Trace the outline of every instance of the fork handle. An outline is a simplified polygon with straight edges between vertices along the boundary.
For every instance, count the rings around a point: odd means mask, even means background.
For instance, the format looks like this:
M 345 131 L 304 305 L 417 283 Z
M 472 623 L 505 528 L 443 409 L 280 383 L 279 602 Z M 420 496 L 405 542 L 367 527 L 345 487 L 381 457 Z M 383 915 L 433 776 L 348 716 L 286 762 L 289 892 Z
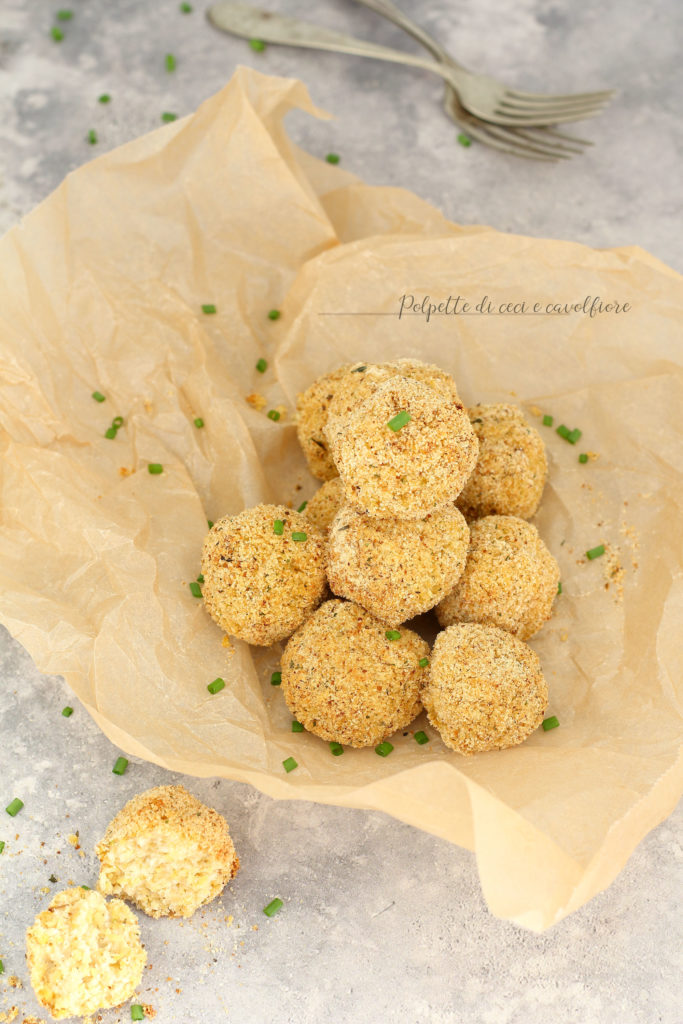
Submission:
M 357 0 L 355 1 L 392 22 L 411 36 L 428 50 L 438 61 L 446 63 L 452 67 L 463 68 L 439 43 L 412 20 L 390 0 Z

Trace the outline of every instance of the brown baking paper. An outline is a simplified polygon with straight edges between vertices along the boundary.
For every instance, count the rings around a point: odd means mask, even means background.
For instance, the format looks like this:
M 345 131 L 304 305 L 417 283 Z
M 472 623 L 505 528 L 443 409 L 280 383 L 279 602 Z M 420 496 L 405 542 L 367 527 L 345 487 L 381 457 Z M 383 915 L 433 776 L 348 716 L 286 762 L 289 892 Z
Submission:
M 302 83 L 240 69 L 226 88 L 188 117 L 107 154 L 76 171 L 0 243 L 0 385 L 1 447 L 0 618 L 46 673 L 62 674 L 107 736 L 126 752 L 188 774 L 242 780 L 275 797 L 378 809 L 476 852 L 483 890 L 492 912 L 536 931 L 549 927 L 609 884 L 642 837 L 671 811 L 681 790 L 680 726 L 683 599 L 682 288 L 678 275 L 638 248 L 596 251 L 577 244 L 506 235 L 487 228 L 460 228 L 406 190 L 373 187 L 296 149 L 287 138 L 281 118 L 295 106 L 319 117 Z M 318 375 L 348 360 L 402 357 L 430 360 L 454 373 L 466 402 L 519 401 L 547 440 L 551 473 L 536 525 L 561 565 L 563 588 L 552 619 L 532 642 L 542 660 L 559 729 L 536 733 L 521 747 L 465 758 L 446 749 L 422 716 L 415 725 L 432 736 L 426 747 L 399 733 L 390 758 L 351 748 L 332 759 L 327 744 L 308 734 L 294 735 L 281 693 L 268 683 L 281 649 L 256 650 L 237 642 L 231 652 L 187 585 L 196 578 L 207 522 L 261 501 L 300 502 L 316 489 L 297 446 L 293 421 L 294 396 Z M 588 295 L 631 304 L 624 314 L 417 316 L 395 316 L 403 293 L 495 301 L 581 302 Z M 539 409 L 584 432 L 576 448 L 539 423 Z M 277 424 L 245 400 L 254 392 L 289 411 Z M 126 420 L 114 441 L 102 435 L 117 414 Z M 602 542 L 608 555 L 589 563 L 582 553 Z M 205 687 L 220 675 L 227 687 L 214 697 Z M 287 776 L 281 762 L 293 754 L 300 767 Z M 584 466 L 576 460 L 580 450 L 600 454 Z M 254 370 L 259 356 L 270 362 L 264 376 Z M 162 475 L 149 475 L 147 463 L 162 463 Z M 271 307 L 283 310 L 277 323 L 266 318 Z

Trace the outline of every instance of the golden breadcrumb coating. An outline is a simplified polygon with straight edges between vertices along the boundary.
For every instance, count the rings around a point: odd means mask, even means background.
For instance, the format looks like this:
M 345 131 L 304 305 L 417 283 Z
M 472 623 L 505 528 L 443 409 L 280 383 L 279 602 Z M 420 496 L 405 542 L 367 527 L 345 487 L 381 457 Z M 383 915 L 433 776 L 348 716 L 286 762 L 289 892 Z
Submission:
M 304 515 L 278 505 L 260 505 L 231 517 L 226 517 L 216 522 L 204 541 L 201 565 L 204 582 L 202 589 L 205 607 L 213 619 L 226 633 L 255 645 L 269 645 L 290 635 L 321 601 L 326 588 L 324 538 Z M 281 535 L 275 532 L 277 521 L 283 524 Z
M 429 678 L 422 697 L 430 722 L 439 732 L 446 745 L 463 754 L 506 748 L 521 743 L 541 724 L 548 700 L 547 688 L 537 654 L 522 641 L 499 628 L 475 623 L 453 625 L 438 635 L 432 652 Z
M 543 441 L 537 430 L 527 424 L 520 408 L 507 404 L 475 405 L 468 412 L 479 442 L 479 455 L 477 463 L 457 501 L 458 506 L 468 519 L 477 518 L 493 514 L 512 515 L 527 519 L 534 515 L 540 502 L 547 475 L 547 460 Z
M 541 539 L 535 526 L 521 519 L 511 516 L 489 516 L 470 522 L 470 548 L 464 572 L 452 591 L 438 605 L 436 613 L 442 628 L 457 622 L 477 622 L 501 627 L 524 641 L 533 636 L 550 617 L 560 578 L 559 566 Z
M 328 443 L 324 433 L 324 427 L 327 421 L 328 409 L 339 383 L 347 373 L 349 366 L 345 365 L 338 369 L 317 378 L 307 390 L 297 396 L 297 437 L 307 460 L 310 472 L 319 479 L 326 480 L 336 477 L 338 473 L 328 449 Z
M 464 570 L 469 544 L 469 529 L 463 516 L 452 504 L 420 520 L 400 520 L 371 518 L 345 506 L 338 514 L 332 526 L 328 541 L 328 579 L 333 593 L 356 602 L 384 622 L 394 627 L 434 607 L 455 585 Z
M 346 503 L 358 511 L 382 518 L 419 519 L 455 500 L 476 463 L 478 444 L 466 413 L 457 403 L 445 398 L 423 382 L 398 375 L 380 384 L 372 395 L 350 413 L 332 446 L 335 461 L 344 482 Z M 394 431 L 388 424 L 400 413 L 409 414 L 409 422 Z
M 333 520 L 342 505 L 344 496 L 344 486 L 339 476 L 325 482 L 308 501 L 304 514 L 325 537 Z
M 421 711 L 419 692 L 427 671 L 418 663 L 429 656 L 429 646 L 415 633 L 403 627 L 397 639 L 388 639 L 386 626 L 356 604 L 338 600 L 329 600 L 322 605 L 288 642 L 282 657 L 282 690 L 287 706 L 295 718 L 309 731 L 326 740 L 357 747 L 374 746 L 398 730 L 408 725 Z
M 38 1000 L 57 1019 L 88 1015 L 118 1005 L 131 997 L 140 983 L 147 956 L 141 944 L 137 919 L 121 900 L 115 899 L 108 902 L 95 890 L 77 887 L 57 893 L 46 910 L 39 914 L 27 932 L 27 957 L 31 983 Z
M 178 785 L 157 787 L 138 795 L 128 802 L 111 822 L 96 850 L 100 863 L 98 887 L 102 893 L 116 895 L 130 901 L 152 917 L 171 916 L 189 917 L 200 907 L 214 899 L 238 870 L 239 862 L 225 820 L 219 813 L 203 804 L 183 787 Z

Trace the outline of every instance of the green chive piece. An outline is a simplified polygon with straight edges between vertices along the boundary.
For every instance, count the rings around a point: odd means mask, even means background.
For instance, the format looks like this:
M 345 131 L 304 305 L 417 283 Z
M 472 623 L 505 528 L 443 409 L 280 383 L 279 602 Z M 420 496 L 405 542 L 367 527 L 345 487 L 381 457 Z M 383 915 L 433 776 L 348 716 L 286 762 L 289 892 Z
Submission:
M 140 1021 L 144 1020 L 144 1010 L 141 1004 L 131 1004 L 131 1020 L 136 1021 Z
M 304 532 L 292 532 L 291 539 L 296 542 L 302 542 L 307 540 L 307 534 Z
M 115 439 L 117 435 L 118 428 L 111 426 L 106 430 L 104 434 L 105 438 L 110 439 Z
M 419 731 L 414 734 L 414 739 L 419 745 L 423 745 L 429 742 L 429 736 L 423 731 Z
M 464 147 L 469 147 L 472 140 L 468 136 L 461 132 L 457 137 L 458 143 Z
M 578 457 L 578 462 L 582 464 L 586 464 L 588 461 L 588 455 L 585 453 L 581 453 Z
M 209 529 L 212 529 L 214 525 L 214 521 L 207 519 L 207 524 Z
M 152 475 L 159 475 L 163 473 L 163 464 L 151 463 L 148 466 L 148 472 Z
M 73 17 L 73 11 L 68 9 L 62 9 L 57 12 L 56 16 L 57 20 L 62 21 L 62 22 L 71 20 Z
M 199 583 L 195 582 L 192 582 L 188 585 L 192 595 L 196 598 L 202 598 L 202 592 Z
M 256 38 L 249 39 L 249 44 L 252 50 L 256 52 L 262 52 L 265 50 L 266 46 L 265 42 L 261 40 Z
M 62 716 L 67 718 L 72 716 L 74 708 L 70 706 L 65 706 L 62 710 L 61 715 L 62 713 Z
M 124 419 L 120 416 L 116 416 L 112 421 L 112 426 L 118 430 L 124 423 Z
M 179 8 L 180 12 L 186 14 L 192 13 L 193 9 L 192 4 L 185 2 L 179 4 Z
M 554 421 L 553 416 L 547 414 L 543 416 L 542 422 L 544 426 L 552 427 Z
M 98 98 L 98 102 L 101 104 L 108 104 L 111 100 L 111 96 L 107 93 L 103 93 Z
M 195 427 L 199 429 L 204 427 L 204 420 L 200 417 L 196 417 L 193 422 Z
M 61 42 L 64 38 L 64 34 L 60 28 L 54 26 L 51 30 L 51 36 L 53 40 L 57 42 Z
M 0 854 L 4 851 L 5 845 L 5 841 L 0 841 Z M 1 966 L 1 960 L 0 963 L 0 973 L 2 973 Z
M 6 808 L 6 811 L 10 816 L 15 817 L 24 806 L 24 803 L 18 798 L 14 798 Z
M 218 311 L 214 304 L 202 304 L 201 308 L 203 313 L 209 315 L 214 314 Z
M 256 368 L 259 373 L 265 373 L 268 365 L 267 361 L 263 358 L 260 358 L 256 364 Z
M 389 420 L 387 425 L 392 431 L 397 432 L 411 420 L 411 415 L 407 410 L 402 410 L 391 419 Z
M 279 411 L 272 409 L 268 411 L 267 416 L 270 419 L 275 422 L 280 421 L 281 415 Z
M 120 776 L 124 774 L 129 763 L 127 759 L 123 757 L 118 757 L 115 762 L 113 767 L 112 772 Z
M 271 675 L 271 685 L 276 686 L 280 685 L 281 683 L 282 674 L 281 671 L 274 671 Z
M 478 417 L 471 420 L 471 422 L 472 424 L 477 423 L 483 423 L 483 419 Z
M 284 522 L 278 519 L 274 521 L 273 526 L 273 532 L 279 536 L 283 535 L 284 531 Z
M 285 770 L 288 773 L 292 771 L 298 767 L 297 761 L 292 757 L 287 757 L 282 763 Z
M 105 402 L 106 398 L 102 393 L 98 391 L 94 391 L 91 397 L 99 403 Z
M 331 753 L 334 756 L 339 756 L 344 753 L 344 749 L 342 745 L 337 742 L 333 741 L 329 743 Z
M 576 444 L 582 435 L 582 431 L 577 428 L 575 428 L 569 432 L 566 438 L 571 444 Z
M 429 666 L 429 659 L 426 657 L 423 658 L 418 661 L 419 667 L 424 668 Z
M 222 678 L 218 677 L 214 681 L 207 685 L 207 689 L 211 694 L 215 694 L 219 692 L 225 688 L 225 682 Z
M 53 874 L 51 874 L 48 880 L 53 884 L 57 883 L 58 881 L 57 877 Z
M 172 112 L 163 112 L 161 115 L 161 120 L 165 123 L 169 123 L 173 122 L 177 119 L 178 115 Z
M 556 428 L 556 432 L 558 435 L 566 440 L 570 433 L 569 429 L 566 425 L 562 424 Z
M 204 578 L 203 574 L 200 573 L 197 577 L 196 579 L 197 583 L 202 584 L 204 583 Z
M 5 969 L 4 968 L 4 964 L 2 960 L 0 960 L 0 974 L 3 974 Z
M 392 752 L 394 748 L 392 744 L 388 741 L 384 741 L 375 747 L 375 751 L 379 756 L 383 757 L 387 757 Z
M 362 365 L 358 367 L 356 367 L 349 372 L 355 373 L 359 373 L 364 372 L 367 370 L 367 365 Z
M 559 727 L 559 720 L 555 715 L 543 720 L 542 726 L 544 731 L 548 731 Z
M 586 556 L 589 560 L 593 560 L 605 554 L 605 546 L 601 544 L 587 551 L 586 552 Z
M 91 891 L 91 887 L 87 886 L 89 885 L 82 884 L 81 886 L 80 884 L 80 888 L 84 890 Z
M 558 583 L 557 593 L 558 595 L 562 594 L 562 583 L 560 580 Z
M 386 630 L 385 633 L 387 640 L 391 641 L 395 641 L 400 639 L 401 634 L 399 630 L 395 630 Z
M 281 315 L 281 311 L 277 309 L 271 309 L 267 315 L 270 320 L 274 321 L 279 319 Z
M 293 719 L 291 726 L 291 731 L 294 733 L 299 733 L 304 731 L 304 726 L 299 722 Z
M 303 501 L 299 507 L 297 508 L 297 512 L 301 513 L 302 512 L 306 509 L 308 502 L 309 501 Z
M 176 57 L 172 54 L 167 54 L 165 58 L 165 65 L 167 72 L 172 72 L 176 70 Z
M 97 135 L 95 131 L 91 129 L 88 133 L 87 138 L 88 143 L 92 145 L 97 144 L 98 140 Z
M 329 164 L 335 165 L 339 164 L 340 160 L 340 156 L 335 153 L 328 153 L 325 158 Z
M 279 898 L 275 898 L 265 907 L 262 909 L 264 914 L 269 917 L 273 917 L 283 906 L 283 901 Z

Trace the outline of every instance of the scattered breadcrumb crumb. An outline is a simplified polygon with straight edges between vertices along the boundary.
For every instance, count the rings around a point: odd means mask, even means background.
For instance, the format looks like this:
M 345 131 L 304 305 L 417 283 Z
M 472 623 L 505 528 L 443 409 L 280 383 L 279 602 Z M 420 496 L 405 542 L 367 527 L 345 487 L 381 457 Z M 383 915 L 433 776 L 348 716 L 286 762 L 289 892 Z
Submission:
M 127 477 L 131 475 L 135 472 L 135 469 L 123 466 L 119 468 L 119 473 L 121 477 Z
M 262 411 L 266 407 L 267 401 L 265 397 L 259 393 L 252 393 L 246 397 L 246 402 L 258 411 Z
M 600 454 L 596 452 L 590 451 L 584 453 L 588 456 L 589 460 L 590 460 L 594 461 L 600 458 Z
M 15 975 L 11 975 L 8 979 L 8 985 L 12 988 L 18 989 L 23 987 L 22 981 L 19 977 Z
M 619 550 L 611 545 L 605 544 L 605 554 L 601 560 L 603 575 L 605 582 L 604 586 L 605 590 L 610 589 L 610 585 L 614 586 L 615 599 L 620 602 L 623 601 L 623 583 L 625 572 L 621 562 L 620 554 Z
M 0 1021 L 3 1024 L 11 1024 L 11 1022 L 15 1020 L 19 1012 L 17 1006 L 11 1006 L 8 1010 L 4 1012 L 0 1012 Z
M 226 633 L 223 637 L 221 644 L 224 649 L 225 648 L 229 655 L 234 655 L 234 647 L 231 639 Z
M 287 419 L 288 414 L 288 410 L 286 406 L 280 405 L 276 405 L 273 410 L 280 414 L 279 415 L 281 420 Z
M 541 417 L 544 413 L 538 406 L 534 405 L 528 406 L 529 412 L 533 415 L 537 417 Z

